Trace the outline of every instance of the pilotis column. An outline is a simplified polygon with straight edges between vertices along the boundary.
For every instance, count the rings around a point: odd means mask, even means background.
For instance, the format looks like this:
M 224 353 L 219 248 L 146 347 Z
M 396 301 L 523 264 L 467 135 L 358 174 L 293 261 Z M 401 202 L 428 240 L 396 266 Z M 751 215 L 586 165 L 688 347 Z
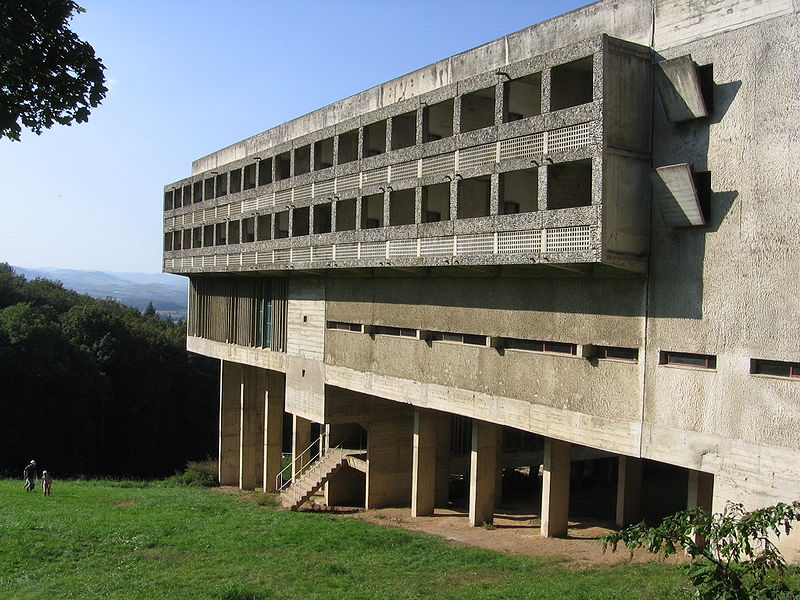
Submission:
M 239 481 L 240 440 L 241 376 L 241 365 L 221 360 L 220 375 L 220 405 L 219 428 L 219 460 L 218 465 L 220 485 L 238 485 Z
M 642 459 L 620 455 L 618 459 L 618 471 L 616 517 L 616 523 L 620 528 L 640 521 L 642 517 L 641 510 L 642 477 L 643 463 Z
M 498 436 L 502 430 L 500 426 L 480 420 L 472 420 L 472 443 L 470 469 L 469 509 L 469 522 L 471 526 L 478 526 L 484 523 L 492 523 L 494 513 L 496 489 Z
M 570 482 L 570 443 L 546 437 L 544 450 L 542 488 L 541 535 L 545 537 L 553 537 L 566 535 L 568 523 Z

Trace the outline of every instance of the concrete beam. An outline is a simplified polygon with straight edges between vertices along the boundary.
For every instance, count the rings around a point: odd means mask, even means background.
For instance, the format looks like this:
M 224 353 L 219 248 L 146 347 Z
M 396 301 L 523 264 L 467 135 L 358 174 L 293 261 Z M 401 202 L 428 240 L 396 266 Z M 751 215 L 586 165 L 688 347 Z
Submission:
M 546 437 L 544 447 L 541 512 L 541 536 L 546 537 L 555 537 L 567 535 L 568 520 L 571 466 L 570 455 L 570 443 Z
M 502 430 L 500 426 L 485 421 L 473 420 L 472 427 L 472 443 L 470 467 L 469 510 L 469 521 L 471 527 L 493 522 L 496 494 L 496 482 L 498 462 L 497 456 L 498 440 Z
M 620 455 L 618 459 L 617 501 L 616 508 L 616 523 L 620 528 L 640 521 L 642 517 L 641 504 L 643 460 L 636 458 Z

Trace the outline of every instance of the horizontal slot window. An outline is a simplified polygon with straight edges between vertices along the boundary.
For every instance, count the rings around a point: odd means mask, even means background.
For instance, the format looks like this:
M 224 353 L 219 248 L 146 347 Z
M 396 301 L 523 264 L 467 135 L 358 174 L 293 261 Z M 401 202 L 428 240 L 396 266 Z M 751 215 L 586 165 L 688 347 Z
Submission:
M 501 346 L 506 349 L 559 354 L 572 355 L 577 355 L 577 345 L 575 344 L 554 341 L 534 340 L 510 338 L 503 338 Z
M 757 359 L 751 359 L 751 365 L 750 370 L 751 374 L 771 376 L 775 377 L 794 378 L 800 379 L 800 363 L 778 361 Z
M 328 329 L 337 330 L 348 331 L 362 333 L 364 328 L 363 324 L 353 323 L 348 322 L 328 321 L 327 326 Z
M 378 335 L 383 335 L 399 337 L 418 338 L 418 330 L 416 329 L 385 326 L 376 326 L 374 329 L 374 333 Z
M 707 369 L 711 370 L 716 369 L 716 356 L 710 355 L 688 353 L 667 351 L 661 351 L 659 363 L 663 365 L 675 366 L 688 368 Z
M 431 339 L 434 341 L 441 341 L 471 345 L 482 346 L 487 346 L 487 336 L 460 333 L 440 332 L 431 332 Z
M 638 361 L 638 349 L 636 348 L 613 347 L 609 346 L 597 346 L 594 354 L 596 358 L 602 359 L 623 361 L 634 362 Z

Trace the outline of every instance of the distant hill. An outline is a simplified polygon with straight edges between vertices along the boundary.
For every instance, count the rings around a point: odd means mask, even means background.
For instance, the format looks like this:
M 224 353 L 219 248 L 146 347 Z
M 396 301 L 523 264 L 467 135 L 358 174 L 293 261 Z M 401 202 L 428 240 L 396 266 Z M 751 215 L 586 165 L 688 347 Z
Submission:
M 90 271 L 54 268 L 31 268 L 12 266 L 15 271 L 30 280 L 38 277 L 60 281 L 65 288 L 99 298 L 111 297 L 124 304 L 144 310 L 151 301 L 159 314 L 185 320 L 187 312 L 187 279 L 178 275 L 117 272 Z

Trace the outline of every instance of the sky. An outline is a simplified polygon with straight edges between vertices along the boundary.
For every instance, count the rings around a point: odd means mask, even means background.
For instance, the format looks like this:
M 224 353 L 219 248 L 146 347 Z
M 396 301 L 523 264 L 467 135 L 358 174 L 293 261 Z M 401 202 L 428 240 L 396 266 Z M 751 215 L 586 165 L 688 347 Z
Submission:
M 0 139 L 0 261 L 20 266 L 154 273 L 162 271 L 163 186 L 190 174 L 192 160 L 321 107 L 424 66 L 589 3 L 585 0 L 507 0 L 492 3 L 474 0 L 408 0 L 402 3 L 360 0 L 253 1 L 161 0 L 78 0 L 86 12 L 73 17 L 71 28 L 93 47 L 105 65 L 109 91 L 102 105 L 93 111 L 88 123 L 55 127 L 37 136 L 25 130 L 20 143 Z

